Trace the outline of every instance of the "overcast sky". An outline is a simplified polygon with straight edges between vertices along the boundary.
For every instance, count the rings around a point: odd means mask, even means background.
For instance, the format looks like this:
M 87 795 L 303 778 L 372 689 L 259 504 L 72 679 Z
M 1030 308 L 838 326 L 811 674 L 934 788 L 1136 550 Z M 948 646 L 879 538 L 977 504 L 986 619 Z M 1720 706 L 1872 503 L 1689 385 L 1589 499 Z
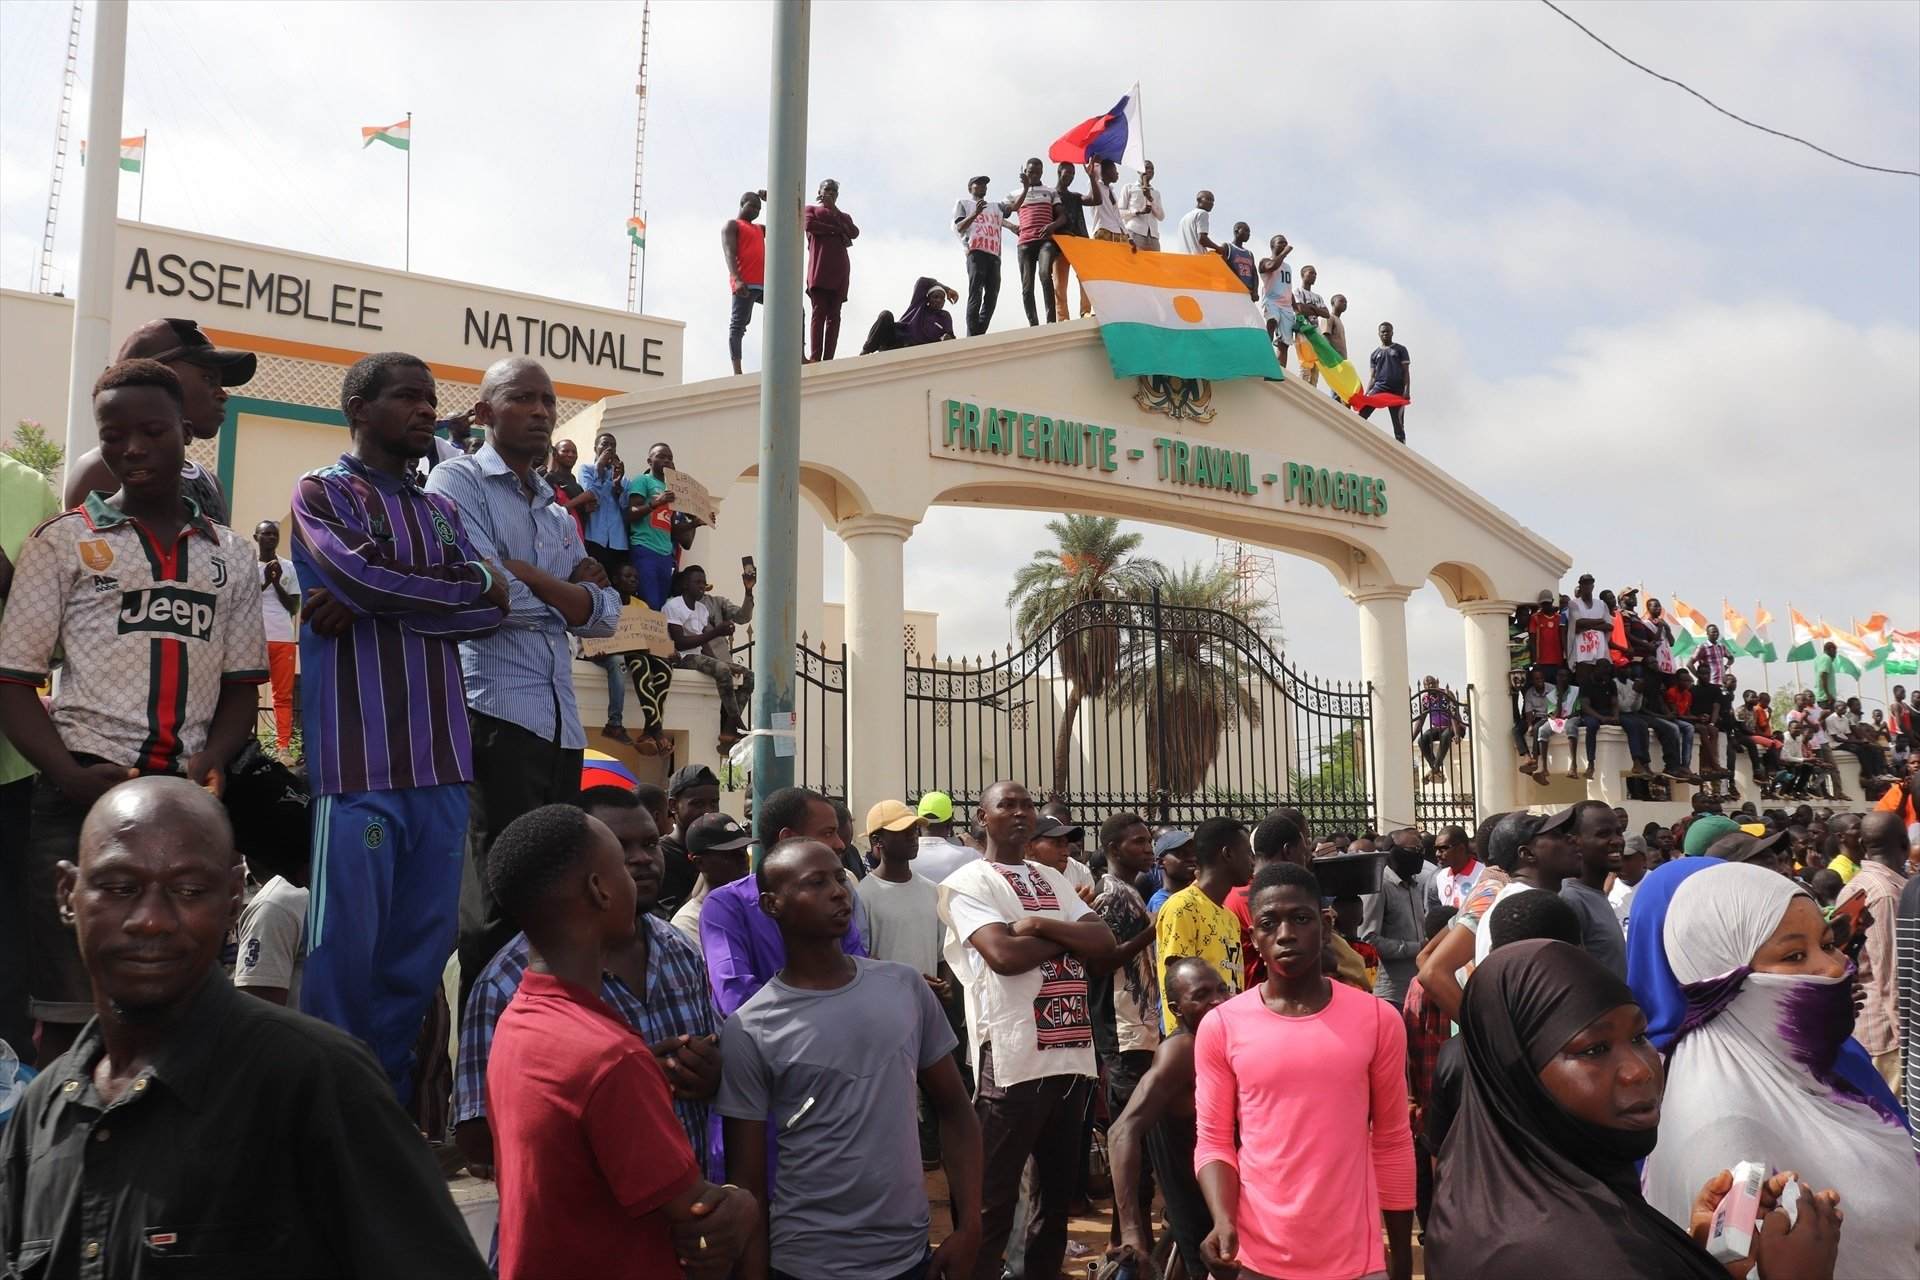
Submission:
M 1885 609 L 1902 628 L 1920 624 L 1920 180 L 1862 172 L 1744 127 L 1621 63 L 1541 4 L 944 4 L 816 4 L 814 8 L 809 185 L 833 175 L 860 226 L 842 352 L 924 272 L 965 286 L 948 212 L 974 172 L 1010 185 L 1019 162 L 1141 81 L 1147 146 L 1176 217 L 1201 185 L 1218 193 L 1216 220 L 1289 235 L 1328 293 L 1345 292 L 1356 356 L 1388 318 L 1420 370 L 1411 445 L 1567 550 L 1604 583 L 1640 582 L 1717 616 L 1723 594 L 1745 610 L 1764 599 L 1784 649 L 1787 603 L 1837 622 Z M 125 132 L 151 131 L 147 221 L 370 263 L 400 265 L 401 156 L 359 146 L 358 128 L 414 114 L 414 268 L 425 273 L 600 305 L 624 304 L 639 4 L 204 4 L 133 0 Z M 1920 4 L 1568 4 L 1613 45 L 1742 114 L 1868 163 L 1920 169 Z M 687 321 L 687 379 L 724 373 L 727 300 L 716 235 L 742 189 L 764 185 L 771 10 L 759 5 L 662 0 L 654 6 L 647 183 L 651 253 L 646 310 Z M 0 9 L 0 283 L 28 287 L 43 220 L 68 6 L 17 0 Z M 944 647 L 971 651 L 1005 643 L 1004 597 L 1014 567 L 1045 539 L 1042 514 L 935 511 L 908 545 L 908 605 L 941 611 Z M 1276 583 L 1289 649 L 1307 670 L 1341 678 L 1357 671 L 1355 614 L 1322 568 L 1279 557 Z M 1461 626 L 1430 586 L 1410 604 L 1414 672 L 1462 673 Z M 1212 540 L 1149 526 L 1146 549 L 1166 561 L 1213 558 Z M 76 180 L 61 225 L 58 277 L 71 284 L 80 203 Z M 1012 287 L 1003 291 L 995 329 L 1024 322 Z M 84 44 L 75 136 L 85 135 Z M 839 555 L 830 554 L 827 594 L 838 595 Z

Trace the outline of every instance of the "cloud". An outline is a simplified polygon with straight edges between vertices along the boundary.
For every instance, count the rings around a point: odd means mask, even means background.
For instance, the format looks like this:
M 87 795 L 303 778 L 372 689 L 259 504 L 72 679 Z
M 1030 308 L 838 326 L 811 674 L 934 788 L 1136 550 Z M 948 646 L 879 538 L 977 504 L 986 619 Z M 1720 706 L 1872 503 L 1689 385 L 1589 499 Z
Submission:
M 813 7 L 808 184 L 835 175 L 861 228 L 840 350 L 854 352 L 878 308 L 898 309 L 921 273 L 965 285 L 948 213 L 973 172 L 1009 185 L 1019 162 L 1140 80 L 1149 149 L 1176 217 L 1201 185 L 1220 194 L 1219 217 L 1290 235 L 1328 292 L 1347 293 L 1352 347 L 1363 357 L 1377 321 L 1390 318 L 1417 360 L 1413 445 L 1611 580 L 1646 580 L 1707 610 L 1717 594 L 1835 616 L 1878 608 L 1920 623 L 1912 565 L 1920 561 L 1910 490 L 1920 429 L 1920 183 L 1857 172 L 1736 124 L 1615 60 L 1542 5 L 1135 5 L 1047 4 L 1000 10 L 930 0 L 913 4 L 824 4 Z M 161 225 L 397 266 L 404 156 L 359 149 L 357 127 L 413 112 L 413 267 L 429 274 L 606 306 L 624 303 L 640 8 L 583 3 L 143 3 L 132 7 L 126 130 L 152 129 L 146 217 Z M 1877 164 L 1920 160 L 1920 6 L 1826 3 L 1610 5 L 1568 6 L 1624 51 L 1750 116 Z M 687 378 L 723 372 L 728 308 L 717 237 L 740 189 L 765 185 L 770 6 L 713 2 L 655 8 L 646 181 L 649 312 L 687 320 Z M 0 281 L 24 288 L 38 251 L 65 28 L 57 5 L 0 5 Z M 910 604 L 942 610 L 944 638 L 963 651 L 1004 645 L 1007 582 L 1041 536 L 1044 514 L 939 510 L 908 545 Z M 1322 569 L 1282 557 L 1275 568 L 1290 649 L 1306 669 L 1335 679 L 1357 671 L 1353 611 Z M 1409 603 L 1413 668 L 1459 680 L 1462 629 L 1429 589 Z M 72 290 L 81 185 L 71 166 L 55 272 Z M 1166 560 L 1212 557 L 1210 540 L 1155 528 L 1146 550 Z M 995 328 L 1024 323 L 1010 269 Z M 88 46 L 83 38 L 78 135 L 83 135 Z M 747 362 L 756 366 L 765 314 L 755 316 Z

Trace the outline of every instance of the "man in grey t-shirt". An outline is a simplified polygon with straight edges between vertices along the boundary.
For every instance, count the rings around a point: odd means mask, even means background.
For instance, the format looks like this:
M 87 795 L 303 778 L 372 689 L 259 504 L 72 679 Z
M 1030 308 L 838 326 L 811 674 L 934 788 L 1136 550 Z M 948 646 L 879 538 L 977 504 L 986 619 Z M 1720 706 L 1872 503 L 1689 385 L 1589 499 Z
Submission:
M 854 911 L 854 891 L 836 853 L 818 841 L 794 838 L 773 848 L 758 874 L 761 909 L 780 927 L 786 964 L 727 1020 L 722 1032 L 723 1082 L 715 1106 L 723 1119 L 729 1178 L 765 1203 L 770 1127 L 779 1171 L 765 1234 L 742 1260 L 744 1273 L 826 1280 L 884 1280 L 920 1274 L 928 1255 L 929 1211 L 917 1155 L 916 1086 L 924 1088 L 939 1119 L 946 1172 L 960 1229 L 939 1247 L 948 1275 L 970 1275 L 980 1243 L 982 1148 L 978 1123 L 951 1053 L 956 1040 L 925 978 L 907 965 L 847 956 L 840 945 Z
M 1618 816 L 1605 801 L 1589 800 L 1576 804 L 1572 828 L 1573 840 L 1580 859 L 1579 875 L 1564 880 L 1559 893 L 1580 918 L 1583 947 L 1596 959 L 1624 980 L 1627 970 L 1624 933 L 1604 889 L 1608 875 L 1619 872 L 1625 844 Z

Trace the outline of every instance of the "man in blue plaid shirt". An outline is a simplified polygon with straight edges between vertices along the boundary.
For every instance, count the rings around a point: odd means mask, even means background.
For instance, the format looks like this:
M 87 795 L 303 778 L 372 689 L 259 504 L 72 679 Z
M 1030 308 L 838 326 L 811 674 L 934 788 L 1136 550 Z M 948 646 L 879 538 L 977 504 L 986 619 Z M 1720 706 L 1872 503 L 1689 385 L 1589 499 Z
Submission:
M 721 1082 L 718 1025 L 702 953 L 671 925 L 651 914 L 662 883 L 663 863 L 657 826 L 633 793 L 611 786 L 591 788 L 580 795 L 579 806 L 608 826 L 621 843 L 627 867 L 635 882 L 639 928 L 632 946 L 610 961 L 600 992 L 608 1007 L 651 1047 L 672 1086 L 675 1112 L 711 1178 L 724 1179 L 724 1165 L 709 1105 Z M 475 1175 L 490 1178 L 494 1144 L 486 1113 L 486 1069 L 495 1026 L 517 990 L 529 961 L 530 945 L 522 932 L 502 949 L 473 982 L 461 1027 L 453 1110 L 455 1141 Z

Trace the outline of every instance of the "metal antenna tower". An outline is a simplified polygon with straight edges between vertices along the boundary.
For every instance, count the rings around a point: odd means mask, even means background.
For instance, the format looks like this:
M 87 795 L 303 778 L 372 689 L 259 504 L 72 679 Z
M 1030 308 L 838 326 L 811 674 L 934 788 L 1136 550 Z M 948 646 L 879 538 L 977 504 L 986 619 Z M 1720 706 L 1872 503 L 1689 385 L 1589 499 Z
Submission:
M 644 219 L 643 188 L 644 147 L 647 118 L 647 82 L 650 36 L 650 0 L 643 5 L 642 43 L 636 89 L 637 115 L 631 217 Z M 630 312 L 638 309 L 637 303 L 643 306 L 644 288 L 644 250 L 629 237 L 629 274 L 627 292 L 627 308 Z
M 53 254 L 60 196 L 63 185 L 65 158 L 70 138 L 72 105 L 75 90 L 82 15 L 82 5 L 76 0 L 72 6 L 63 80 L 63 89 L 56 130 L 56 140 L 51 182 L 41 249 L 33 283 L 33 292 L 45 292 L 49 286 L 53 271 Z M 119 141 L 114 138 L 108 161 L 117 163 Z
M 1237 603 L 1248 607 L 1249 619 L 1258 631 L 1277 647 L 1282 639 L 1276 565 L 1273 556 L 1257 549 L 1249 549 L 1245 543 L 1215 540 L 1215 565 L 1231 577 L 1235 585 L 1234 598 Z

